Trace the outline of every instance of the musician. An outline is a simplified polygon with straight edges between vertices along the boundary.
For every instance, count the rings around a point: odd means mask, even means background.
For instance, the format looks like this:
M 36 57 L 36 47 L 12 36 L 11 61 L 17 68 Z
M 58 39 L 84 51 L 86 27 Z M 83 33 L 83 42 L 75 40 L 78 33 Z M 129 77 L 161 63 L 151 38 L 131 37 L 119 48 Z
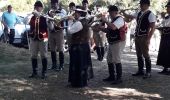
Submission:
M 69 75 L 69 80 L 68 80 L 71 84 L 71 86 L 76 87 L 83 87 L 87 86 L 87 80 L 93 77 L 93 73 L 92 66 L 90 50 L 89 43 L 89 38 L 90 40 L 89 34 L 89 30 L 88 19 L 85 18 L 85 17 L 87 13 L 86 11 L 81 8 L 83 7 L 78 7 L 80 8 L 76 8 L 75 13 L 75 20 L 71 23 L 69 25 L 68 30 L 68 34 L 70 34 L 72 35 L 71 40 L 70 57 Z
M 104 26 L 105 26 L 105 23 L 99 22 L 95 22 L 94 24 L 94 28 L 92 25 L 93 32 L 93 36 L 94 42 L 96 47 L 95 47 L 97 55 L 98 58 L 96 58 L 100 61 L 102 61 L 104 57 L 104 51 L 105 37 L 105 33 L 97 29 L 95 29 L 95 25 L 99 25 L 100 24 Z M 99 11 L 100 5 L 96 5 L 96 9 L 95 13 L 97 14 L 102 13 Z M 94 19 L 94 20 L 98 20 L 96 19 L 98 18 Z
M 62 70 L 64 67 L 64 30 L 63 32 L 64 28 L 63 30 L 64 25 L 64 21 L 60 21 L 62 22 L 57 25 L 56 24 L 53 20 L 49 20 L 48 22 L 49 30 L 49 45 L 51 53 L 52 66 L 48 69 L 50 70 L 51 69 L 58 71 Z M 62 7 L 59 7 L 59 3 L 58 0 L 51 0 L 51 6 L 54 11 L 53 13 L 53 10 L 50 14 L 49 12 L 50 17 L 59 16 L 62 18 L 66 16 L 66 12 L 63 8 L 62 10 Z M 59 52 L 59 61 L 60 63 L 58 67 L 57 65 L 57 56 L 56 51 Z
M 161 40 L 159 49 L 157 61 L 157 65 L 163 66 L 163 70 L 160 72 L 158 73 L 163 74 L 170 75 L 170 71 L 169 73 L 168 68 L 170 68 L 170 64 L 169 60 L 170 54 L 170 2 L 168 2 L 166 6 L 167 8 L 167 13 L 168 15 L 163 19 L 162 24 L 162 28 L 164 28 L 166 29 L 161 30 Z M 166 26 L 167 28 L 165 28 Z
M 143 76 L 144 79 L 152 77 L 151 76 L 151 61 L 149 53 L 149 48 L 150 40 L 154 32 L 155 28 L 156 17 L 149 9 L 150 4 L 150 0 L 140 0 L 140 6 L 141 10 L 133 15 L 127 15 L 124 11 L 123 13 L 126 18 L 135 19 L 136 17 L 137 23 L 135 34 L 135 42 L 136 52 L 138 64 L 138 71 L 134 74 L 131 75 L 134 76 Z M 144 75 L 144 61 L 145 59 L 146 72 Z
M 122 83 L 122 71 L 121 56 L 122 46 L 124 45 L 124 41 L 120 38 L 121 36 L 120 31 L 121 33 L 121 28 L 124 27 L 125 23 L 125 22 L 122 16 L 119 15 L 119 11 L 117 7 L 118 6 L 112 5 L 110 6 L 109 6 L 108 10 L 111 20 L 111 22 L 110 22 L 106 19 L 108 18 L 102 17 L 102 21 L 107 25 L 107 28 L 106 28 L 102 26 L 98 27 L 104 32 L 107 33 L 106 35 L 109 45 L 107 56 L 107 60 L 109 73 L 109 78 L 108 76 L 105 80 L 104 78 L 103 81 L 109 81 L 114 82 L 111 84 L 118 84 Z M 115 73 L 116 71 L 116 75 Z
M 34 12 L 34 16 L 31 18 L 30 23 L 30 31 L 29 35 L 31 38 L 30 43 L 31 55 L 32 67 L 33 71 L 31 76 L 29 76 L 29 78 L 33 78 L 37 77 L 38 73 L 37 72 L 38 65 L 37 62 L 38 52 L 40 52 L 42 64 L 42 71 L 41 76 L 42 74 L 41 78 L 44 79 L 46 77 L 47 63 L 47 54 L 48 36 L 47 27 L 46 18 L 42 16 L 40 16 L 40 13 L 42 13 L 43 7 L 43 5 L 41 1 L 36 1 L 34 5 L 34 9 L 38 12 L 35 14 Z

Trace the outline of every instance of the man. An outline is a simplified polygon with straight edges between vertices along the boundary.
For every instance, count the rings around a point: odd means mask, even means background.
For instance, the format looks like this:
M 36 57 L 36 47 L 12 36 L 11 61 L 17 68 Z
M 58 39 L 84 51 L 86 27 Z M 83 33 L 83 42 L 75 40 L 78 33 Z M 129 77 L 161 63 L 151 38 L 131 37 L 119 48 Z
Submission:
M 36 1 L 34 5 L 35 13 L 34 11 L 34 16 L 31 18 L 30 23 L 30 31 L 29 36 L 31 37 L 30 42 L 31 57 L 32 65 L 32 69 L 33 71 L 31 76 L 28 77 L 31 78 L 36 78 L 38 75 L 37 71 L 38 65 L 37 61 L 38 53 L 40 52 L 42 64 L 42 68 L 41 77 L 43 80 L 46 76 L 47 64 L 47 56 L 48 36 L 47 27 L 46 18 L 42 16 L 41 15 L 41 14 L 43 10 L 43 5 L 41 1 Z
M 143 76 L 144 79 L 147 78 L 151 77 L 151 60 L 149 54 L 149 48 L 150 40 L 154 32 L 155 28 L 156 16 L 149 10 L 150 2 L 149 0 L 142 0 L 140 1 L 140 5 L 141 11 L 137 13 L 136 13 L 133 15 L 128 15 L 123 11 L 125 17 L 132 19 L 136 18 L 137 22 L 137 24 L 135 34 L 135 44 L 137 57 L 138 63 L 138 72 L 134 74 L 131 75 L 134 76 Z M 145 59 L 146 72 L 144 75 L 144 61 Z
M 49 26 L 48 24 L 49 28 L 49 45 L 51 53 L 52 65 L 53 66 L 48 69 L 53 69 L 57 71 L 59 71 L 63 69 L 64 67 L 64 33 L 63 29 L 64 25 L 64 21 L 61 21 L 61 23 L 55 23 L 54 21 L 50 20 L 48 22 Z M 60 7 L 59 9 L 59 4 L 58 0 L 51 0 L 51 6 L 54 11 L 54 12 L 49 13 L 50 17 L 60 16 L 61 18 L 65 17 L 67 13 L 66 12 L 65 10 Z M 56 49 L 58 53 L 59 51 L 59 58 L 60 64 L 61 65 L 57 66 L 57 58 Z
M 9 39 L 9 44 L 13 44 L 15 35 L 15 27 L 16 23 L 19 23 L 20 22 L 16 14 L 12 12 L 12 6 L 10 5 L 9 4 L 7 8 L 8 10 L 3 13 L 2 18 L 2 22 L 4 26 L 4 33 L 6 37 L 6 41 L 5 39 L 6 42 L 8 37 Z
M 157 65 L 159 65 L 163 67 L 163 69 L 160 73 L 159 71 L 159 74 L 170 75 L 170 71 L 168 71 L 168 68 L 170 68 L 170 64 L 169 60 L 170 56 L 170 51 L 169 53 L 170 49 L 170 2 L 168 2 L 166 6 L 167 8 L 167 15 L 162 21 L 161 26 L 163 26 L 157 29 L 160 29 L 161 33 L 161 40 L 159 49 L 157 61 Z
M 90 50 L 89 43 L 89 34 L 88 29 L 89 31 L 88 19 L 85 18 L 87 12 L 80 7 L 75 10 L 75 11 L 75 20 L 71 23 L 69 24 L 68 29 L 68 34 L 71 34 L 71 40 L 70 57 L 69 75 L 69 81 L 73 87 L 83 87 L 87 86 L 87 81 L 88 79 L 93 77 L 92 65 L 91 60 Z M 70 18 L 73 19 L 74 19 L 74 18 Z
M 109 10 L 108 10 L 111 20 L 111 22 L 110 22 L 106 19 L 108 18 L 102 17 L 102 21 L 107 25 L 107 28 L 103 27 L 104 26 L 99 27 L 103 32 L 107 33 L 106 35 L 109 45 L 107 56 L 107 60 L 109 73 L 109 78 L 108 76 L 105 80 L 104 78 L 103 81 L 109 81 L 114 82 L 111 84 L 118 84 L 122 83 L 122 68 L 121 59 L 122 47 L 124 44 L 124 42 L 121 37 L 121 27 L 122 29 L 125 25 L 125 22 L 122 16 L 119 15 L 119 11 L 117 7 L 118 6 L 111 5 L 110 7 L 109 5 Z M 116 76 L 115 73 L 115 71 L 116 72 Z M 116 71 L 115 70 L 116 68 Z

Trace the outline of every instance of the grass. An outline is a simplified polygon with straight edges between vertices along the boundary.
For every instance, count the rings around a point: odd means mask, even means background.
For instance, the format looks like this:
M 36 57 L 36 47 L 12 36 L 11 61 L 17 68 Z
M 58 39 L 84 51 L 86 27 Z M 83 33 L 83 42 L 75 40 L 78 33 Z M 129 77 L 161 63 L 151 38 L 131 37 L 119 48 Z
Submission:
M 169 100 L 170 96 L 170 79 L 169 81 L 170 76 L 166 76 L 157 74 L 162 68 L 157 66 L 153 63 L 152 72 L 152 79 L 144 80 L 140 77 L 132 77 L 131 74 L 136 72 L 137 68 L 136 57 L 134 52 L 128 52 L 128 50 L 124 52 L 122 61 L 123 63 L 123 83 L 118 85 L 112 85 L 109 83 L 105 83 L 101 80 L 106 77 L 108 72 L 107 69 L 107 65 L 106 60 L 100 62 L 96 60 L 95 54 L 92 54 L 92 58 L 94 71 L 95 75 L 94 79 L 89 81 L 89 86 L 85 88 L 79 89 L 81 88 L 71 88 L 67 86 L 68 84 L 67 80 L 68 74 L 68 60 L 69 58 L 67 52 L 65 55 L 65 68 L 62 72 L 48 71 L 48 78 L 44 80 L 39 78 L 35 79 L 29 79 L 28 76 L 31 72 L 31 68 L 30 55 L 29 51 L 27 49 L 17 48 L 4 44 L 0 44 L 0 100 Z M 152 55 L 152 62 L 155 62 L 156 62 L 156 55 Z M 41 64 L 39 60 L 39 73 L 41 70 Z M 48 61 L 50 66 L 50 55 Z

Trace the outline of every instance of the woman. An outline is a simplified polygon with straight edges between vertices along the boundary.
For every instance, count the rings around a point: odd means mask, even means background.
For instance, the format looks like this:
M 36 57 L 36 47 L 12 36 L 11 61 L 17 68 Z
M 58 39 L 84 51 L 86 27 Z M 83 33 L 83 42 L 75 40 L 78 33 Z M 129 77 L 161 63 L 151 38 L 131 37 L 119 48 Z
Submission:
M 34 11 L 34 16 L 31 18 L 30 23 L 30 32 L 29 36 L 31 37 L 30 42 L 31 55 L 32 67 L 33 71 L 31 76 L 28 77 L 33 78 L 37 77 L 38 73 L 37 72 L 38 65 L 37 62 L 38 52 L 40 52 L 42 63 L 42 71 L 41 76 L 42 74 L 41 78 L 43 79 L 47 76 L 45 75 L 47 68 L 47 44 L 48 38 L 47 27 L 46 18 L 42 16 L 40 16 L 41 11 L 42 13 L 43 7 L 43 3 L 42 5 L 41 1 L 36 1 L 34 5 L 35 13 Z
M 90 50 L 89 41 L 90 37 L 89 36 L 89 30 L 88 21 L 84 16 L 86 15 L 86 11 L 81 9 L 80 7 L 75 10 L 75 20 L 71 23 L 69 25 L 68 29 L 68 33 L 71 34 L 71 39 L 70 56 L 70 60 L 69 77 L 69 81 L 73 87 L 83 87 L 87 86 L 87 81 L 88 79 L 93 77 L 92 65 L 91 60 Z
M 168 68 L 170 68 L 170 63 L 169 59 L 170 55 L 170 16 L 169 18 L 170 14 L 170 2 L 168 2 L 167 6 L 166 4 L 168 16 L 166 17 L 165 18 L 162 22 L 163 31 L 160 32 L 162 32 L 161 36 L 161 40 L 159 50 L 157 61 L 157 65 L 163 66 L 164 67 L 162 71 L 158 73 L 163 74 L 170 75 L 170 71 L 169 73 Z

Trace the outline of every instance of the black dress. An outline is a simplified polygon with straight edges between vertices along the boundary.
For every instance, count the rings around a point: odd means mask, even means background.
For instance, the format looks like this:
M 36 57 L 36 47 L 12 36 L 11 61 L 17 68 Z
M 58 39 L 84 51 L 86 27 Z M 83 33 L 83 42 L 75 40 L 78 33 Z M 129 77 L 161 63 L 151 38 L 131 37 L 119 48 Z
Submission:
M 93 73 L 92 66 L 91 57 L 90 48 L 88 43 L 83 43 L 85 44 L 75 44 L 71 45 L 70 52 L 70 60 L 69 77 L 69 81 L 71 84 L 71 86 L 76 87 L 83 87 L 87 86 L 87 81 L 91 78 L 93 77 Z
M 162 34 L 161 37 L 160 45 L 157 59 L 157 65 L 158 65 L 168 68 L 170 67 L 170 34 Z

